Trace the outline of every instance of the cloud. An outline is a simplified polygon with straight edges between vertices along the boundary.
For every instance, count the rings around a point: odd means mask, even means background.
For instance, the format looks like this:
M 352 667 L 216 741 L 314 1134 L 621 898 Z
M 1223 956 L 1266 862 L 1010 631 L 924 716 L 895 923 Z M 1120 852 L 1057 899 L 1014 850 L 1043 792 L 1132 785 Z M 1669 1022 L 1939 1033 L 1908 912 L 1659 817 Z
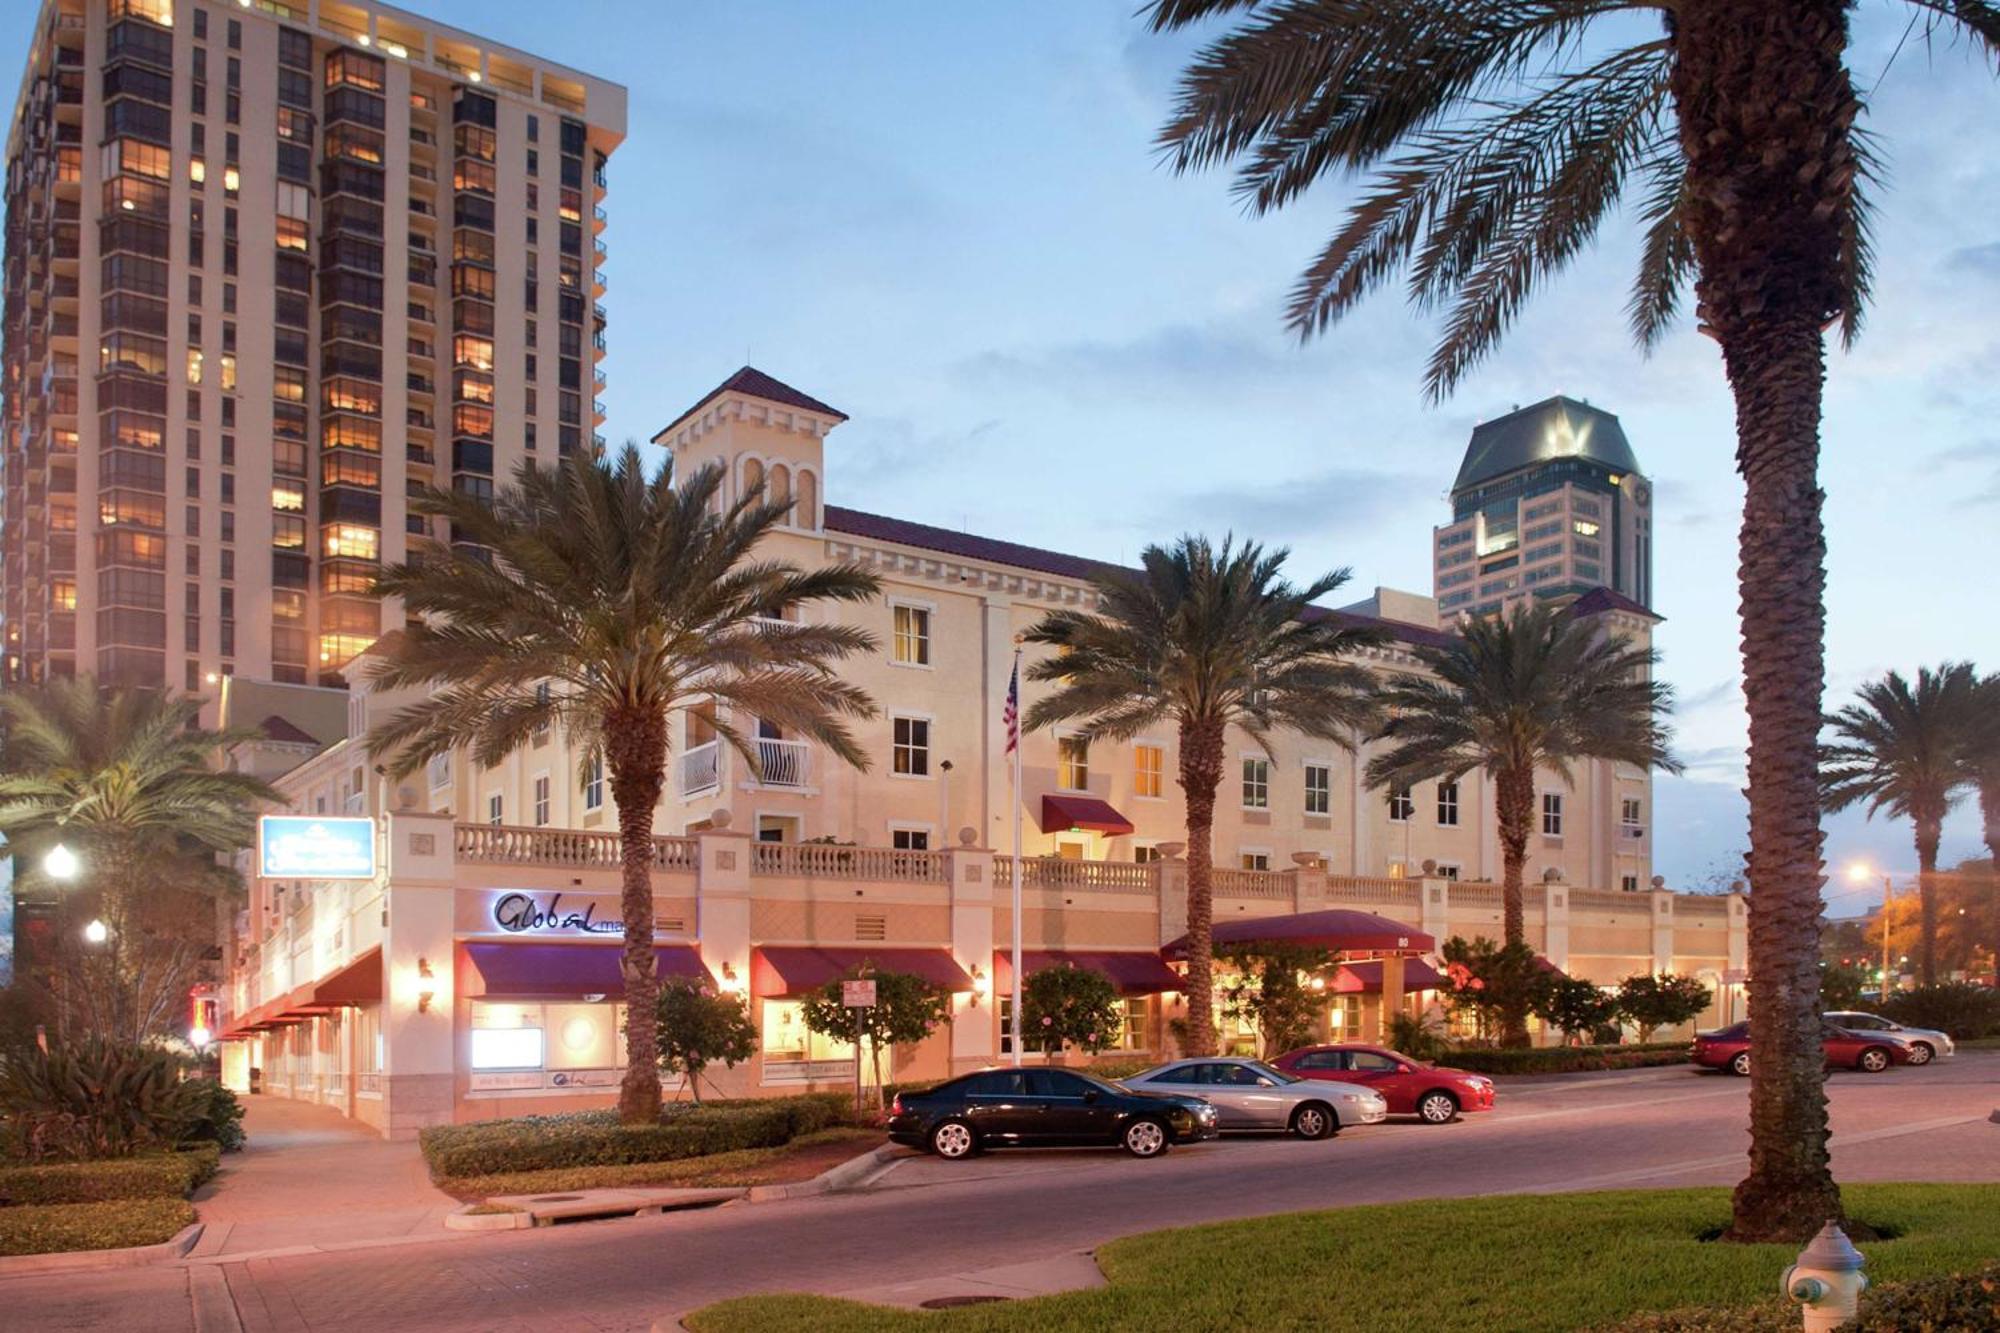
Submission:
M 1324 368 L 1296 351 L 1259 314 L 1256 325 L 1218 323 L 1165 325 L 1122 340 L 1086 340 L 1012 351 L 990 350 L 963 360 L 956 369 L 960 376 L 982 386 L 1022 383 L 1059 386 L 1101 397 L 1108 392 L 1173 391 L 1205 394 L 1225 386 L 1240 393 L 1249 382 L 1324 376 Z
M 2000 464 L 2000 439 L 1987 439 L 1959 445 L 1932 454 L 1930 461 L 1934 464 L 1943 465 L 1971 463 L 1976 464 Z
M 2000 278 L 2000 241 L 1956 249 L 1947 255 L 1945 265 L 1948 272 L 1968 272 Z
M 1715 683 L 1681 695 L 1677 701 L 1677 710 L 1684 713 L 1700 709 L 1727 699 L 1733 706 L 1740 706 L 1741 701 L 1740 678 L 1734 674 Z
M 1331 536 L 1340 530 L 1364 528 L 1418 508 L 1428 510 L 1435 504 L 1438 482 L 1433 476 L 1342 469 L 1262 486 L 1213 490 L 1182 496 L 1159 514 L 1160 526 L 1193 526 L 1212 532 L 1225 528 L 1248 535 L 1302 533 Z

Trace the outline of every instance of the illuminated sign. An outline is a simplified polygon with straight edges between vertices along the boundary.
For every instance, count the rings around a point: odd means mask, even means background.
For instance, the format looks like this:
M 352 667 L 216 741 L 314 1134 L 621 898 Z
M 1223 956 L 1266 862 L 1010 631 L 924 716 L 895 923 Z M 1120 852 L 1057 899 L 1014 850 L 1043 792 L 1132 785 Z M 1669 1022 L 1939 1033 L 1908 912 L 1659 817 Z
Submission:
M 288 816 L 264 816 L 259 823 L 259 875 L 270 878 L 331 879 L 371 879 L 376 871 L 375 826 L 374 819 Z
M 571 933 L 617 935 L 623 933 L 623 922 L 618 919 L 597 919 L 595 901 L 587 901 L 581 909 L 563 906 L 561 893 L 538 895 L 521 892 L 509 892 L 499 895 L 493 902 L 491 913 L 495 925 L 510 933 Z

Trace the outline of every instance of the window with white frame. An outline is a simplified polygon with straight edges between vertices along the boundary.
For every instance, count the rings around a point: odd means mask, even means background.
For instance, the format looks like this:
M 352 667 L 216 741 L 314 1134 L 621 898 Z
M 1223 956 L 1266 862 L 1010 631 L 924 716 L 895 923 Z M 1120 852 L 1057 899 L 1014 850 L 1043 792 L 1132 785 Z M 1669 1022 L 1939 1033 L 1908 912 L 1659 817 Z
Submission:
M 1242 762 L 1242 803 L 1245 809 L 1267 809 L 1269 805 L 1269 760 L 1259 757 L 1245 757 Z
M 583 790 L 585 812 L 601 810 L 604 804 L 604 761 L 601 753 L 595 753 L 590 758 L 586 769 Z
M 473 1071 L 488 1072 L 618 1068 L 624 1063 L 621 1003 L 498 1002 L 476 999 L 471 1002 L 470 1064 Z
M 1402 879 L 1408 876 L 1408 865 L 1405 860 L 1398 858 L 1393 858 L 1387 861 L 1387 877 L 1393 879 Z
M 1079 791 L 1087 790 L 1089 778 L 1089 744 L 1087 739 L 1079 735 L 1064 735 L 1057 738 L 1058 760 L 1057 785 L 1064 790 Z
M 1541 831 L 1544 836 L 1559 837 L 1563 835 L 1563 796 L 1559 793 L 1544 793 L 1541 798 Z
M 1162 857 L 1158 845 L 1150 841 L 1134 842 L 1133 851 L 1133 860 L 1137 863 L 1145 864 L 1161 861 Z
M 1330 815 L 1331 792 L 1330 765 L 1308 762 L 1304 768 L 1304 791 L 1305 813 L 1309 815 Z
M 1407 786 L 1391 788 L 1387 796 L 1389 819 L 1394 822 L 1407 822 L 1413 818 L 1414 810 L 1413 790 Z
M 890 830 L 890 842 L 893 849 L 901 851 L 929 851 L 930 830 L 928 826 L 892 826 Z
M 929 666 L 931 661 L 930 652 L 931 612 L 927 607 L 898 603 L 893 605 L 892 660 L 897 664 L 911 666 Z
M 538 774 L 533 781 L 533 824 L 538 827 L 548 826 L 551 818 L 551 782 L 548 774 Z
M 930 723 L 929 719 L 907 716 L 894 716 L 892 720 L 892 773 L 902 776 L 928 776 L 930 751 Z
M 533 729 L 532 736 L 533 744 L 539 746 L 546 743 L 551 730 L 551 724 L 545 716 Z M 551 701 L 551 688 L 549 682 L 544 681 L 538 683 L 535 688 L 535 700 L 538 707 L 547 708 Z
M 1271 853 L 1266 849 L 1242 849 L 1239 854 L 1239 864 L 1241 869 L 1251 871 L 1266 871 L 1270 869 Z
M 1459 789 L 1456 781 L 1439 782 L 1437 789 L 1436 816 L 1438 825 L 1448 827 L 1457 826 L 1459 822 Z
M 1635 874 L 1626 874 L 1621 877 L 1621 888 L 1623 892 L 1634 893 L 1639 892 L 1640 882 L 1639 877 Z
M 1455 863 L 1438 863 L 1436 867 L 1437 876 L 1447 881 L 1455 882 L 1459 880 L 1461 875 L 1461 866 Z
M 504 823 L 504 801 L 502 793 L 494 792 L 487 795 L 487 822 L 491 825 L 500 825 Z
M 1134 746 L 1134 795 L 1143 798 L 1161 798 L 1164 793 L 1164 747 L 1154 743 L 1141 742 Z
M 1625 836 L 1635 838 L 1643 835 L 1642 805 L 1640 799 L 1627 797 L 1621 800 L 1621 827 Z
M 1119 1029 L 1111 1045 L 1111 1049 L 1130 1051 L 1142 1051 L 1150 1049 L 1150 1020 L 1153 1004 L 1153 996 L 1140 996 L 1123 999 L 1119 1003 Z
M 434 790 L 449 786 L 452 779 L 452 755 L 448 751 L 431 757 L 426 766 L 429 787 Z

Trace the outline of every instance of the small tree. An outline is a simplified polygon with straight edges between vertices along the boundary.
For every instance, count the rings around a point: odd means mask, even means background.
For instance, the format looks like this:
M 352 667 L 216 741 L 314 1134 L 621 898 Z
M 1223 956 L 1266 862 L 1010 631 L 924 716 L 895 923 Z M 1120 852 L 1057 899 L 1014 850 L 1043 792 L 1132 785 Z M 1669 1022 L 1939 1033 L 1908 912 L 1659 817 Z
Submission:
M 687 977 L 673 977 L 661 982 L 657 1004 L 658 1064 L 663 1071 L 685 1075 L 694 1103 L 699 1104 L 699 1077 L 710 1063 L 721 1061 L 728 1069 L 750 1058 L 756 1049 L 757 1033 L 743 1001 L 733 996 L 716 994 L 698 980 Z
M 1860 1003 L 1860 995 L 1869 978 L 1867 969 L 1840 961 L 1823 961 L 1820 965 L 1820 988 L 1823 1008 L 1834 1010 L 1852 1009 Z
M 1540 1011 L 1550 985 L 1550 974 L 1540 965 L 1533 950 L 1523 942 L 1500 945 L 1482 935 L 1469 943 L 1461 937 L 1451 937 L 1440 950 L 1446 965 L 1443 992 L 1446 1004 L 1456 1013 L 1472 1015 L 1479 1037 L 1488 1040 L 1512 1026 L 1514 1016 Z
M 1547 1022 L 1561 1030 L 1573 1043 L 1587 1037 L 1601 1027 L 1615 1021 L 1619 1011 L 1618 998 L 1588 980 L 1564 976 L 1550 980 L 1536 1013 Z
M 906 973 L 869 971 L 866 963 L 848 979 L 872 979 L 876 985 L 876 1004 L 865 1010 L 848 1009 L 842 1002 L 841 982 L 837 980 L 803 997 L 802 1018 L 809 1030 L 828 1037 L 852 1041 L 858 1037 L 868 1045 L 874 1079 L 879 1089 L 883 1084 L 880 1061 L 882 1047 L 921 1042 L 950 1018 L 951 992 L 919 976 Z M 857 1013 L 862 1017 L 857 1030 Z
M 1058 964 L 1027 975 L 1023 985 L 1023 1041 L 1039 1045 L 1051 1062 L 1067 1043 L 1096 1055 L 1117 1035 L 1123 1020 L 1122 1004 L 1113 981 L 1098 970 Z
M 1280 1054 L 1311 1041 L 1325 1003 L 1325 992 L 1309 989 L 1308 977 L 1328 967 L 1334 956 L 1327 950 L 1289 944 L 1254 942 L 1225 949 L 1220 956 L 1237 970 L 1238 980 L 1221 988 L 1224 1016 L 1239 1020 L 1248 1018 L 1256 1024 L 1266 1056 Z
M 1712 998 L 1711 990 L 1695 978 L 1669 973 L 1656 975 L 1638 974 L 1626 978 L 1619 987 L 1618 1004 L 1620 1014 L 1639 1028 L 1641 1043 L 1650 1041 L 1654 1030 L 1693 1021 L 1707 1008 Z

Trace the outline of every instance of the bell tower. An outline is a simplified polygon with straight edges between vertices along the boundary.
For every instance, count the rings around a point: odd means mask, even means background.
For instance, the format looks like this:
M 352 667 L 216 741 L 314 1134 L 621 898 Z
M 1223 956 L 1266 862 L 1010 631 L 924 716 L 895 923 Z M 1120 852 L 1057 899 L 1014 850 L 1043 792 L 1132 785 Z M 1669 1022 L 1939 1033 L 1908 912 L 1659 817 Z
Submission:
M 733 503 L 762 483 L 767 498 L 794 502 L 787 528 L 811 534 L 822 529 L 825 499 L 823 440 L 827 433 L 847 419 L 846 414 L 747 365 L 729 377 L 651 439 L 671 451 L 677 475 L 684 478 L 704 467 L 720 464 L 727 473 L 721 494 L 725 503 Z

